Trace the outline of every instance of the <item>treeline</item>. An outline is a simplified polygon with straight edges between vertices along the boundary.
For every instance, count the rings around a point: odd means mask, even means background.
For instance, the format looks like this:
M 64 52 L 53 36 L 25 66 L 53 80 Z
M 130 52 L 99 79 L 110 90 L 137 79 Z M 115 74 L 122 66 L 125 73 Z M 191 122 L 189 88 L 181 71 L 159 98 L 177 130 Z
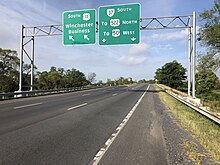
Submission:
M 52 67 L 51 68 L 49 72 L 46 71 L 42 72 L 37 72 L 36 79 L 36 83 L 35 88 L 38 89 L 53 89 L 66 88 L 84 86 L 85 86 L 91 83 L 86 79 L 85 74 L 80 71 L 73 68 L 71 69 L 65 70 L 64 68 L 60 68 Z
M 14 91 L 18 90 L 18 82 L 19 70 L 18 72 L 19 64 L 19 59 L 17 56 L 17 52 L 12 50 L 6 49 L 4 49 L 0 48 L 0 92 L 5 92 Z
M 37 72 L 35 76 L 34 77 L 34 89 L 37 90 L 65 88 L 74 87 L 84 86 L 90 84 L 91 84 L 91 82 L 87 80 L 85 74 L 80 71 L 73 68 L 71 69 L 66 70 L 63 68 L 50 67 L 50 71 Z M 5 92 L 13 92 L 18 90 L 19 76 L 19 60 L 17 52 L 13 50 L 0 48 L 0 93 Z M 21 90 L 30 90 L 30 82 L 31 76 L 30 78 L 31 66 L 28 64 L 23 64 L 23 74 L 22 78 L 23 84 L 23 89 Z M 34 65 L 35 70 L 37 69 L 36 65 L 35 67 Z
M 73 68 L 65 70 L 64 68 L 57 68 L 52 66 L 49 71 L 37 72 L 34 76 L 34 90 L 43 90 L 54 89 L 67 88 L 84 86 L 89 85 L 96 85 L 101 86 L 105 85 L 109 86 L 126 85 L 136 83 L 131 77 L 127 78 L 121 77 L 115 80 L 107 79 L 107 82 L 104 82 L 101 80 L 97 82 L 95 81 L 96 74 L 91 72 L 86 77 L 84 73 L 80 71 Z M 0 93 L 5 92 L 13 92 L 18 90 L 19 76 L 19 60 L 17 52 L 12 50 L 0 48 Z M 30 83 L 31 75 L 30 77 L 31 70 L 31 66 L 28 64 L 23 64 L 23 74 L 22 79 L 23 83 L 22 91 L 26 91 L 30 90 Z M 146 80 L 141 80 L 140 83 L 146 83 Z M 37 70 L 36 66 L 33 67 Z
M 205 53 L 199 55 L 197 68 L 196 79 L 196 91 L 197 95 L 201 95 L 205 93 L 209 93 L 215 90 L 219 90 L 220 83 L 216 74 L 215 73 L 220 67 L 220 39 L 219 41 L 220 35 L 220 0 L 214 0 L 214 6 L 210 9 L 205 11 L 200 14 L 200 18 L 202 21 L 201 28 L 199 29 L 198 40 L 202 46 L 208 47 Z M 167 63 L 156 71 L 155 75 L 155 79 L 157 79 L 159 83 L 162 83 L 176 89 L 186 89 L 186 69 L 182 67 L 183 66 L 176 61 L 172 61 L 174 62 Z
M 106 85 L 109 86 L 126 85 L 132 84 L 135 82 L 131 79 L 133 78 L 128 77 L 130 78 L 119 77 L 121 78 L 119 78 L 116 80 L 107 79 Z
M 157 83 L 163 84 L 175 89 L 180 90 L 184 92 L 187 92 L 187 83 L 188 85 L 186 78 L 186 70 L 181 64 L 176 61 L 171 62 L 167 63 L 160 68 L 157 69 L 155 73 L 155 79 Z M 220 90 L 220 81 L 219 81 L 217 76 L 212 70 L 208 69 L 206 70 L 201 70 L 196 73 L 196 93 L 197 95 L 201 95 L 209 93 L 213 91 L 214 90 Z
M 203 104 L 208 106 L 218 112 L 220 111 L 220 81 L 215 73 L 220 67 L 220 20 L 220 0 L 214 0 L 214 6 L 210 9 L 205 11 L 200 14 L 200 18 L 202 21 L 201 28 L 199 29 L 198 40 L 201 44 L 207 48 L 206 52 L 199 55 L 198 60 L 198 64 L 196 70 L 197 70 L 196 77 L 196 91 L 197 97 L 201 98 Z M 174 62 L 167 63 L 156 71 L 155 78 L 158 82 L 166 85 L 186 92 L 187 88 L 186 69 L 182 67 L 182 65 L 176 61 L 172 61 Z
M 186 78 L 185 73 L 186 75 L 186 69 L 179 63 L 176 61 L 171 62 L 167 63 L 160 68 L 157 69 L 155 73 L 155 78 L 156 82 L 169 86 L 169 87 L 174 88 L 180 90 L 187 91 L 186 82 Z

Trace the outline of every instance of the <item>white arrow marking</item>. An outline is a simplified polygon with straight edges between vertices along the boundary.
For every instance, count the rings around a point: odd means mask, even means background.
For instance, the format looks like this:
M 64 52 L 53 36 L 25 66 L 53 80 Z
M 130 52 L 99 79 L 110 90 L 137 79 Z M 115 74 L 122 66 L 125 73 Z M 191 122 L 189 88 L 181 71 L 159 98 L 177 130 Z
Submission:
M 105 42 L 108 40 L 104 39 L 101 41 L 105 43 Z
M 137 39 L 133 37 L 132 36 L 131 40 L 134 41 Z
M 88 36 L 89 35 L 84 35 L 84 39 L 85 39 L 89 41 L 90 40 Z
M 69 36 L 69 40 L 72 40 L 74 43 L 74 39 L 73 36 Z

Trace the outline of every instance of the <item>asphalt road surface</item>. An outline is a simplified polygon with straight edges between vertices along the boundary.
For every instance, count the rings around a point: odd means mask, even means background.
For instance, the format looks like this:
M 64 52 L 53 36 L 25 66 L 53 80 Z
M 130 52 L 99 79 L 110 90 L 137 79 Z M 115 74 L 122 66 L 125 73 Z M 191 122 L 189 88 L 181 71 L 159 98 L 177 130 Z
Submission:
M 162 129 L 160 120 L 161 114 L 157 108 L 161 104 L 159 99 L 154 99 L 154 91 L 152 91 L 152 87 L 147 84 L 139 84 L 128 87 L 126 86 L 104 88 L 80 92 L 71 93 L 21 99 L 4 101 L 0 102 L 0 164 L 13 164 L 28 165 L 37 164 L 66 165 L 96 164 L 155 164 L 162 165 L 167 164 L 167 156 L 162 133 Z M 135 110 L 130 118 L 106 150 L 99 161 L 94 161 L 95 156 L 106 143 L 106 142 L 117 129 L 132 109 Z M 139 100 L 139 105 L 136 104 Z

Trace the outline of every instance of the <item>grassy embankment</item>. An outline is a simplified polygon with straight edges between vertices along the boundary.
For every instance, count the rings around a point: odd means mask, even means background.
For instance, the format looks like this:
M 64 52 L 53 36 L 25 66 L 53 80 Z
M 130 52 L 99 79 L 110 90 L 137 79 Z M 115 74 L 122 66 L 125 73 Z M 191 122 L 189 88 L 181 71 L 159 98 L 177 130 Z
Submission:
M 209 93 L 198 96 L 201 100 L 201 103 L 205 106 L 206 106 L 210 107 L 210 111 L 220 113 L 220 90 L 214 90 Z
M 213 122 L 209 120 L 192 109 L 178 101 L 169 95 L 165 92 L 161 91 L 159 95 L 161 99 L 170 110 L 174 116 L 180 122 L 179 124 L 187 130 L 191 132 L 194 137 L 195 138 L 200 142 L 209 153 L 212 158 L 216 161 L 220 162 L 220 146 L 219 148 L 220 140 L 220 126 Z M 200 164 L 203 155 L 201 155 L 198 151 L 195 146 L 188 141 L 185 141 L 183 145 L 187 152 L 187 154 L 191 160 L 193 160 L 196 164 Z M 156 86 L 156 90 L 160 90 L 160 88 Z

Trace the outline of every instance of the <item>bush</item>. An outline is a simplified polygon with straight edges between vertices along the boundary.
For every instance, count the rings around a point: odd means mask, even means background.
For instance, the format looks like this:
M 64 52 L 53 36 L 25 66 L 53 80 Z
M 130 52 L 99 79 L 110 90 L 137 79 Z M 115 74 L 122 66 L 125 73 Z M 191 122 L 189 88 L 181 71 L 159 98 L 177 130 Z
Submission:
M 200 70 L 197 74 L 196 72 L 196 93 L 199 94 L 210 92 L 211 92 L 211 90 L 215 88 L 216 84 L 217 84 L 218 78 L 212 70 L 205 70 L 201 71 Z

